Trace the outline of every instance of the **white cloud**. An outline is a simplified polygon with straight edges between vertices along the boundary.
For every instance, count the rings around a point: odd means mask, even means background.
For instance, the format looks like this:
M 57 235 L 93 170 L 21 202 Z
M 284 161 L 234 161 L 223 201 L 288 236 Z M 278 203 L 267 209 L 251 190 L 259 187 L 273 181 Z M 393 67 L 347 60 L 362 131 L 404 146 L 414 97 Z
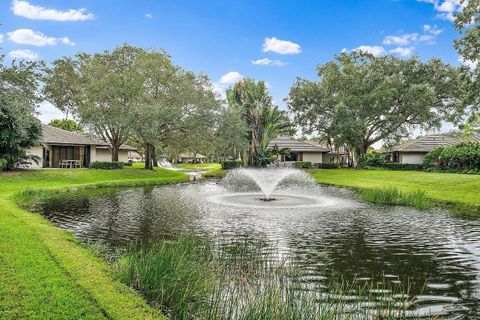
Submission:
M 22 50 L 20 49 L 16 50 L 14 50 L 9 52 L 9 56 L 13 59 L 36 60 L 38 59 L 38 54 L 27 49 Z
M 229 85 L 239 81 L 243 79 L 245 77 L 239 73 L 240 72 L 232 71 L 225 74 L 220 78 L 219 83 L 219 84 L 224 85 Z
M 412 44 L 418 44 L 422 43 L 427 44 L 434 44 L 437 36 L 444 31 L 436 26 L 437 25 L 432 26 L 428 25 L 423 25 L 423 34 L 415 33 L 409 33 L 397 35 L 390 35 L 385 37 L 382 44 L 389 45 L 404 46 L 408 46 Z
M 410 34 L 405 34 L 397 36 L 392 36 L 392 35 L 384 37 L 383 43 L 389 45 L 408 45 L 412 41 L 418 37 L 418 33 L 414 33 Z
M 398 48 L 391 49 L 389 52 L 393 54 L 396 54 L 402 57 L 408 57 L 412 55 L 415 48 L 413 47 L 396 47 Z
M 3 41 L 4 35 L 2 34 L 0 34 L 0 43 L 4 42 Z
M 54 105 L 47 101 L 43 101 L 39 106 L 38 111 L 39 112 L 38 117 L 42 122 L 46 124 L 50 122 L 51 120 L 61 118 L 65 118 L 65 114 L 56 108 Z
M 438 26 L 437 25 L 431 26 L 427 24 L 423 26 L 423 29 L 424 33 L 428 33 L 437 36 L 443 32 L 443 29 L 438 28 Z
M 458 61 L 467 67 L 472 70 L 476 69 L 478 62 L 476 61 L 464 60 L 461 56 L 460 58 L 459 56 Z
M 265 65 L 278 66 L 282 66 L 286 65 L 286 63 L 282 61 L 278 60 L 272 60 L 268 58 L 262 58 L 264 59 L 252 60 L 251 62 L 252 64 L 259 65 Z
M 461 3 L 461 0 L 418 0 L 416 1 L 430 3 L 434 5 L 434 10 L 438 12 L 436 16 L 437 18 L 445 20 L 454 21 L 455 19 L 455 14 L 465 5 Z
M 301 51 L 301 47 L 300 45 L 290 41 L 277 39 L 276 37 L 271 37 L 273 38 L 265 38 L 263 45 L 263 52 L 274 52 L 280 54 L 299 54 Z
M 18 44 L 23 44 L 27 45 L 40 46 L 55 45 L 59 42 L 70 45 L 75 45 L 75 43 L 70 41 L 71 40 L 67 37 L 58 38 L 46 36 L 46 35 L 40 32 L 29 29 L 18 29 L 14 31 L 7 33 L 9 40 Z
M 362 45 L 352 51 L 359 51 L 372 54 L 373 56 L 377 57 L 385 54 L 386 53 L 385 49 L 381 46 L 376 46 Z
M 150 13 L 145 13 L 145 17 L 149 18 L 153 18 L 153 15 Z
M 91 13 L 89 13 L 87 9 L 83 8 L 79 9 L 69 9 L 65 11 L 62 11 L 30 4 L 29 2 L 20 0 L 12 0 L 12 10 L 15 15 L 23 17 L 34 20 L 43 20 L 66 21 L 81 21 L 94 19 L 96 17 Z

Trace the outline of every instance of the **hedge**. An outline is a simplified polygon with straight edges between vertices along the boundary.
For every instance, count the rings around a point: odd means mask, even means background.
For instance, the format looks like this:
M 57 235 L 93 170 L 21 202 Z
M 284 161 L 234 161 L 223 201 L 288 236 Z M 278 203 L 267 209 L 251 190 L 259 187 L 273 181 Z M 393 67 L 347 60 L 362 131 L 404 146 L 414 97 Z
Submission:
M 296 161 L 298 162 L 294 162 L 294 168 L 303 169 L 308 169 L 312 168 L 312 164 L 311 162 L 303 161 Z
M 315 168 L 320 169 L 337 169 L 341 167 L 340 164 L 336 163 L 316 163 L 312 166 Z
M 91 163 L 90 162 L 89 168 L 94 169 L 105 169 L 109 170 L 116 169 L 123 169 L 124 165 L 122 162 L 113 161 L 111 162 L 104 162 L 96 161 Z
M 225 170 L 238 168 L 242 166 L 242 161 L 238 160 L 226 160 L 221 163 L 222 169 L 224 169 Z
M 424 171 L 425 167 L 423 164 L 409 164 L 385 162 L 376 167 L 392 170 L 396 170 L 413 171 Z

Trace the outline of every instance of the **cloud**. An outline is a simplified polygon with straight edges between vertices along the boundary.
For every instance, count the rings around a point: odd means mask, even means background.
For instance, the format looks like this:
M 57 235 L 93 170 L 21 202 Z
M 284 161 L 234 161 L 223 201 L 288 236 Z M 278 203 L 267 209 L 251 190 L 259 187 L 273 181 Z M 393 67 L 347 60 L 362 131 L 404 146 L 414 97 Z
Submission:
M 437 36 L 443 32 L 443 29 L 438 28 L 438 26 L 437 25 L 431 26 L 427 24 L 423 26 L 423 29 L 424 33 L 428 33 Z
M 472 70 L 475 70 L 478 64 L 478 62 L 477 61 L 465 60 L 461 57 L 459 57 L 458 60 L 461 63 L 465 66 Z
M 43 123 L 49 123 L 51 120 L 61 118 L 65 118 L 65 114 L 59 110 L 51 103 L 47 101 L 44 101 L 40 103 L 38 110 L 39 114 L 38 117 L 42 122 Z
M 282 61 L 278 60 L 272 60 L 268 58 L 262 58 L 264 59 L 252 60 L 251 62 L 252 64 L 257 65 L 265 65 L 278 66 L 282 66 L 286 65 L 286 63 Z
M 219 84 L 224 85 L 229 85 L 239 81 L 243 79 L 245 77 L 239 73 L 240 72 L 232 71 L 225 74 L 220 78 L 219 83 Z
M 38 54 L 27 49 L 22 50 L 20 49 L 16 50 L 14 50 L 9 52 L 9 56 L 13 59 L 36 60 L 38 59 Z
M 372 54 L 373 56 L 377 57 L 385 54 L 386 53 L 385 49 L 381 46 L 376 46 L 362 45 L 352 51 L 359 51 Z
M 263 45 L 263 52 L 274 52 L 280 54 L 299 54 L 301 51 L 301 47 L 300 45 L 290 41 L 284 40 L 280 40 L 275 37 L 271 37 L 273 38 L 265 38 Z
M 437 18 L 445 20 L 454 21 L 455 19 L 455 14 L 465 5 L 461 3 L 461 0 L 416 0 L 422 2 L 433 4 L 434 10 L 438 12 L 436 16 Z
M 145 17 L 149 18 L 153 18 L 153 15 L 150 13 L 145 13 Z
M 46 36 L 46 35 L 40 32 L 29 29 L 17 29 L 17 30 L 7 33 L 9 40 L 18 44 L 30 45 L 37 46 L 42 46 L 55 45 L 59 42 L 70 45 L 76 45 L 67 37 L 58 38 Z
M 389 52 L 393 54 L 396 54 L 402 57 L 408 57 L 412 55 L 414 51 L 415 47 L 396 47 L 398 48 L 391 49 Z
M 96 17 L 91 13 L 89 13 L 87 9 L 83 8 L 79 9 L 69 9 L 65 11 L 62 11 L 30 4 L 29 2 L 20 0 L 12 0 L 12 10 L 15 15 L 23 17 L 34 20 L 42 20 L 65 21 L 81 21 L 94 19 Z
M 2 34 L 0 34 L 0 43 L 4 42 L 3 41 L 4 35 Z

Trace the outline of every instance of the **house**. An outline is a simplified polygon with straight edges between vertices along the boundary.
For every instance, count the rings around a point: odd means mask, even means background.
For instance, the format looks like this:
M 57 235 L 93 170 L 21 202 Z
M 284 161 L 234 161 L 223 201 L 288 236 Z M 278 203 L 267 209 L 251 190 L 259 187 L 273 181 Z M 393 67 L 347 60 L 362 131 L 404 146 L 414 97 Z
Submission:
M 437 147 L 442 146 L 447 146 L 452 145 L 460 141 L 462 139 L 440 134 L 436 134 L 434 135 L 427 135 L 401 144 L 393 149 L 391 158 L 393 162 L 405 164 L 423 164 L 423 160 L 426 154 Z
M 131 150 L 133 151 L 128 151 L 128 161 L 135 162 L 143 162 L 144 160 L 144 156 L 138 152 Z
M 312 164 L 317 163 L 322 163 L 327 162 L 328 154 L 330 150 L 319 145 L 311 142 L 305 141 L 300 141 L 296 140 L 291 137 L 278 137 L 278 138 L 271 140 L 267 148 L 272 148 L 276 146 L 281 149 L 286 148 L 290 149 L 290 156 L 278 156 L 278 163 L 281 165 L 292 165 L 294 162 L 299 161 L 311 162 Z
M 42 135 L 39 145 L 33 147 L 29 150 L 29 154 L 38 156 L 40 160 L 38 164 L 32 162 L 29 168 L 47 168 L 70 167 L 87 167 L 91 162 L 98 161 L 111 161 L 111 152 L 109 148 L 109 144 L 101 140 L 94 137 L 90 137 L 83 133 L 75 132 L 71 132 L 47 125 L 42 125 Z M 119 150 L 119 161 L 124 162 L 128 162 L 128 152 L 136 149 L 126 145 L 122 145 Z
M 204 162 L 206 158 L 205 156 L 201 154 L 197 154 L 195 155 L 192 153 L 183 153 L 179 155 L 179 162 L 184 163 L 202 163 Z

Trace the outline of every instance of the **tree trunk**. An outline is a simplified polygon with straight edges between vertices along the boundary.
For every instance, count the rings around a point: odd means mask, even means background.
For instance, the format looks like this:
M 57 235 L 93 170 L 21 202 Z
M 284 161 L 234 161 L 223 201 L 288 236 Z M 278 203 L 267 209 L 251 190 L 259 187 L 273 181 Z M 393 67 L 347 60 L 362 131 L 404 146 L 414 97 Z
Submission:
M 118 157 L 119 149 L 120 145 L 116 144 L 112 144 L 111 154 L 112 158 L 112 162 L 114 161 L 118 161 Z
M 148 170 L 153 170 L 153 162 L 154 152 L 154 148 L 153 144 L 147 143 L 145 146 L 145 169 Z

